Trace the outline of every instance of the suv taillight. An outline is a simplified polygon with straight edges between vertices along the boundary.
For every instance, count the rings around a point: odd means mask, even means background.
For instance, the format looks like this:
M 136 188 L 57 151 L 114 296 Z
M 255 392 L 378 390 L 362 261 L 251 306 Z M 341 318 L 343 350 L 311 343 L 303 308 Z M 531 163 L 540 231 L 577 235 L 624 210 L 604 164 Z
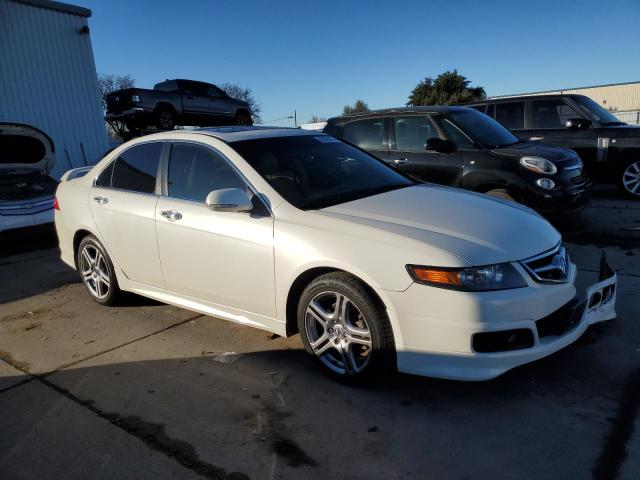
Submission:
M 53 202 L 53 206 L 54 210 L 58 210 L 59 212 L 60 208 L 59 203 L 57 197 L 54 196 Z

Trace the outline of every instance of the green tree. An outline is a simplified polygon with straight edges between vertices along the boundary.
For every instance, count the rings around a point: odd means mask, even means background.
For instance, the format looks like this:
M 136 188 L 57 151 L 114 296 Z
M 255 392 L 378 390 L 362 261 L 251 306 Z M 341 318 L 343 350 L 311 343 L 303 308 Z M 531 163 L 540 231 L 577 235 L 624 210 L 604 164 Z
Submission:
M 482 100 L 486 98 L 486 93 L 483 87 L 470 87 L 470 80 L 458 73 L 457 70 L 443 72 L 435 78 L 427 77 L 416 86 L 409 96 L 407 106 L 442 105 L 450 105 L 473 101 Z
M 357 99 L 353 106 L 346 105 L 343 109 L 342 115 L 347 115 L 355 113 L 366 112 L 370 110 L 367 104 L 363 100 Z

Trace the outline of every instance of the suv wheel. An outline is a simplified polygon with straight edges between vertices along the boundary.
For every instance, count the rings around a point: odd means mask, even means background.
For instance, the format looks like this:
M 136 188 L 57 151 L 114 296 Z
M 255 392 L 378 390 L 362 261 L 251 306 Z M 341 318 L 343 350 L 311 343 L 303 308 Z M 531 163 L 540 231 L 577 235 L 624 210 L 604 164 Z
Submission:
M 341 379 L 354 381 L 371 378 L 376 374 L 389 373 L 395 370 L 395 346 L 391 327 L 385 308 L 380 302 L 358 279 L 344 272 L 334 272 L 320 276 L 310 283 L 302 294 L 299 302 L 297 314 L 299 330 L 306 350 L 325 373 Z
M 121 295 L 112 263 L 104 248 L 95 236 L 89 235 L 80 242 L 78 249 L 76 261 L 81 277 L 83 283 L 96 302 L 105 305 L 114 305 Z
M 623 170 L 619 178 L 619 186 L 624 193 L 631 198 L 640 199 L 640 160 L 629 162 Z

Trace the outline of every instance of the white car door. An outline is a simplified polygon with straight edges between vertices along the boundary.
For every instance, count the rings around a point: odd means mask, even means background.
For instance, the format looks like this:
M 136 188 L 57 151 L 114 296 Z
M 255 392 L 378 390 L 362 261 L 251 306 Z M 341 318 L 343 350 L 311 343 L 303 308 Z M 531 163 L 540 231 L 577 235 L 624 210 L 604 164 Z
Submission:
M 237 320 L 269 324 L 260 317 L 275 318 L 275 302 L 273 248 L 273 218 L 258 198 L 253 200 L 256 208 L 251 212 L 219 212 L 208 209 L 204 202 L 209 191 L 227 188 L 241 188 L 252 194 L 245 180 L 222 154 L 207 146 L 185 142 L 173 142 L 167 164 L 165 195 L 159 198 L 156 208 L 157 233 L 162 269 L 167 290 L 188 297 L 241 311 Z
M 156 185 L 161 153 L 165 144 L 161 142 L 151 142 L 132 146 L 123 152 L 101 172 L 91 190 L 90 202 L 93 216 L 103 241 L 113 260 L 122 270 L 129 279 L 144 284 L 164 288 L 164 283 L 160 263 L 156 237 L 155 214 L 157 200 Z

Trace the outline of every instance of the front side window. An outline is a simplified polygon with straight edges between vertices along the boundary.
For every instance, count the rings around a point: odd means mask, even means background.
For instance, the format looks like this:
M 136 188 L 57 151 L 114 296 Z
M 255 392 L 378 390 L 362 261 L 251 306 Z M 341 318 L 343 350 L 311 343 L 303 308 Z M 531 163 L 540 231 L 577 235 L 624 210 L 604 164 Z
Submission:
M 436 121 L 444 133 L 447 139 L 455 143 L 458 149 L 466 149 L 474 147 L 474 143 L 454 124 L 449 120 L 443 116 L 436 117 Z
M 218 98 L 223 98 L 225 95 L 222 90 L 215 86 L 209 86 L 207 92 L 207 93 L 209 97 Z
M 440 136 L 437 131 L 431 120 L 425 116 L 408 116 L 404 117 L 397 117 L 393 119 L 396 143 L 397 150 L 414 151 L 425 151 L 426 139 Z
M 495 105 L 495 119 L 507 129 L 524 129 L 524 102 L 513 102 L 511 103 L 499 103 Z
M 364 149 L 368 149 L 379 150 L 384 148 L 384 118 L 376 118 L 374 119 L 366 119 L 350 122 L 344 126 L 343 134 L 343 138 L 347 141 L 356 145 Z
M 323 208 L 413 185 L 415 182 L 374 157 L 335 138 L 325 135 L 296 136 L 254 139 L 235 142 L 230 144 L 279 194 L 295 207 L 306 210 Z
M 164 144 L 160 142 L 154 142 L 133 146 L 120 154 L 114 163 L 111 186 L 118 189 L 150 194 L 155 192 L 156 180 L 160 155 Z
M 205 147 L 186 143 L 173 143 L 169 160 L 167 184 L 169 197 L 204 203 L 208 194 L 214 190 L 233 188 L 247 189 L 247 185 L 239 176 L 222 156 Z
M 480 144 L 488 148 L 498 148 L 517 143 L 519 139 L 510 132 L 499 123 L 488 116 L 480 113 L 472 109 L 458 109 L 452 108 L 448 115 L 448 119 L 460 127 L 461 130 L 474 139 Z
M 568 105 L 559 99 L 553 99 L 551 100 L 535 100 L 531 101 L 531 114 L 532 128 L 565 128 L 567 120 L 571 118 L 582 118 L 582 116 L 575 111 Z

